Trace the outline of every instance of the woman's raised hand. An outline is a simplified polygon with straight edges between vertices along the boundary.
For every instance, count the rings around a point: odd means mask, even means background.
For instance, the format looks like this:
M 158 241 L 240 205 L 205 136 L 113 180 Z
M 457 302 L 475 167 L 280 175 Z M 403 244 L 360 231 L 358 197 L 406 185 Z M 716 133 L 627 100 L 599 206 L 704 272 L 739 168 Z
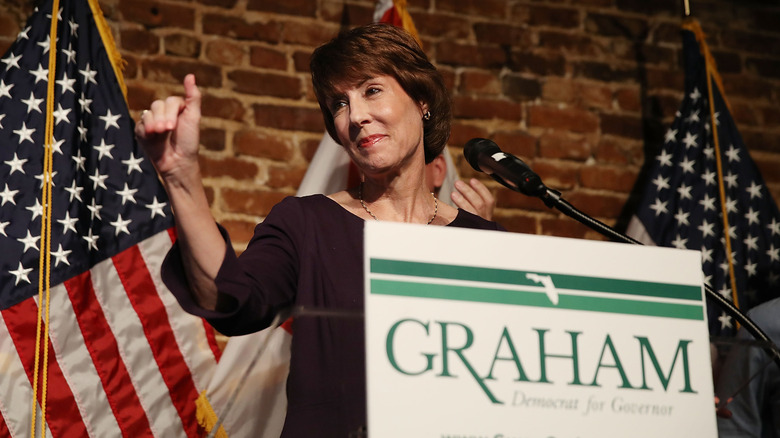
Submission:
M 197 157 L 199 141 L 199 126 L 201 115 L 201 94 L 196 84 L 194 75 L 190 74 L 184 78 L 185 97 L 171 96 L 163 100 L 157 100 L 152 103 L 149 110 L 144 110 L 135 128 L 135 134 L 137 139 L 154 165 L 163 180 L 167 180 L 171 177 L 175 178 L 182 172 L 197 170 Z

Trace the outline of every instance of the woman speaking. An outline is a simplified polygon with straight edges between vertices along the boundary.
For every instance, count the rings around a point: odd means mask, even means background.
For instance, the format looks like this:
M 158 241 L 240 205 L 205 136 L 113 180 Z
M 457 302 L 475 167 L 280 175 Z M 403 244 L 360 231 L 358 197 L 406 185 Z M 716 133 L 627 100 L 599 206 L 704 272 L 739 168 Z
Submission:
M 277 204 L 257 228 L 246 250 L 237 258 L 225 230 L 218 226 L 211 214 L 197 162 L 201 95 L 191 74 L 184 79 L 185 96 L 155 101 L 136 126 L 136 136 L 153 162 L 169 195 L 175 215 L 178 239 L 163 264 L 163 279 L 186 311 L 205 318 L 225 335 L 241 335 L 266 328 L 279 316 L 300 308 L 358 313 L 363 311 L 363 221 L 390 221 L 443 226 L 501 230 L 499 225 L 438 201 L 425 184 L 425 165 L 439 155 L 449 138 L 451 111 L 448 95 L 441 76 L 412 37 L 401 28 L 376 23 L 343 33 L 314 51 L 311 60 L 311 77 L 328 133 L 343 147 L 363 176 L 360 185 L 327 196 L 289 197 Z M 317 317 L 300 314 L 294 320 L 290 372 L 287 385 L 288 409 L 282 437 L 342 437 L 366 435 L 366 404 L 364 325 L 360 318 Z

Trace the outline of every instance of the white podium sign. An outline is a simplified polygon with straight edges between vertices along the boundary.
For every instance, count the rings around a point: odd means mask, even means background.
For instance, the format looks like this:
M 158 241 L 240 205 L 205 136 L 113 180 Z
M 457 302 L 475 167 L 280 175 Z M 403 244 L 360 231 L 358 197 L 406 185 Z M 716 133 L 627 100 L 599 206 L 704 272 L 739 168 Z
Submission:
M 366 314 L 368 431 L 372 438 L 393 437 L 585 438 L 590 437 L 717 437 L 700 253 L 692 251 L 520 234 L 367 221 L 365 229 Z

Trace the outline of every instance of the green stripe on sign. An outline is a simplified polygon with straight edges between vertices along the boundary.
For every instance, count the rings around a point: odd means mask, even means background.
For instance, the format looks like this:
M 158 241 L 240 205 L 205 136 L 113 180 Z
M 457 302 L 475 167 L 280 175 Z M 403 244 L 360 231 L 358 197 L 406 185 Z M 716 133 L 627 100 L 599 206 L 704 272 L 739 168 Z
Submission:
M 527 273 L 550 276 L 556 288 L 633 295 L 641 295 L 652 297 L 681 299 L 702 302 L 702 294 L 700 286 L 637 281 L 534 272 L 428 263 L 381 259 L 372 258 L 370 262 L 371 273 L 375 273 L 482 282 L 538 287 L 542 285 L 525 277 Z
M 615 298 L 593 297 L 563 294 L 559 295 L 559 305 L 553 305 L 544 293 L 451 285 L 371 279 L 371 294 L 427 298 L 514 305 L 624 314 L 652 316 L 694 320 L 704 320 L 703 306 L 697 305 L 653 302 L 630 300 Z

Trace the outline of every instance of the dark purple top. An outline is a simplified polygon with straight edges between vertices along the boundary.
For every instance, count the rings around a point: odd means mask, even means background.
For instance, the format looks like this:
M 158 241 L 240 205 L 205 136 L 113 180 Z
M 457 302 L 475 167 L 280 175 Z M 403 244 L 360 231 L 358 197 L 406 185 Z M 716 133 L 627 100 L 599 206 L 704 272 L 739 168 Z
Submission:
M 174 245 L 165 259 L 162 270 L 163 280 L 187 312 L 206 318 L 217 330 L 226 335 L 240 335 L 260 330 L 270 325 L 276 313 L 299 307 L 350 311 L 362 315 L 364 305 L 363 246 L 363 221 L 326 196 L 313 195 L 301 198 L 288 197 L 275 206 L 264 221 L 256 227 L 254 236 L 240 258 L 236 256 L 223 229 L 223 234 L 228 244 L 225 258 L 216 279 L 219 292 L 217 311 L 204 310 L 197 305 L 189 292 L 182 268 L 178 245 Z M 366 425 L 366 399 L 364 325 L 362 318 L 296 316 L 293 325 L 290 372 L 287 384 L 288 408 L 282 437 L 335 437 L 360 436 Z M 500 225 L 459 209 L 457 217 L 447 226 L 495 230 L 504 230 Z

